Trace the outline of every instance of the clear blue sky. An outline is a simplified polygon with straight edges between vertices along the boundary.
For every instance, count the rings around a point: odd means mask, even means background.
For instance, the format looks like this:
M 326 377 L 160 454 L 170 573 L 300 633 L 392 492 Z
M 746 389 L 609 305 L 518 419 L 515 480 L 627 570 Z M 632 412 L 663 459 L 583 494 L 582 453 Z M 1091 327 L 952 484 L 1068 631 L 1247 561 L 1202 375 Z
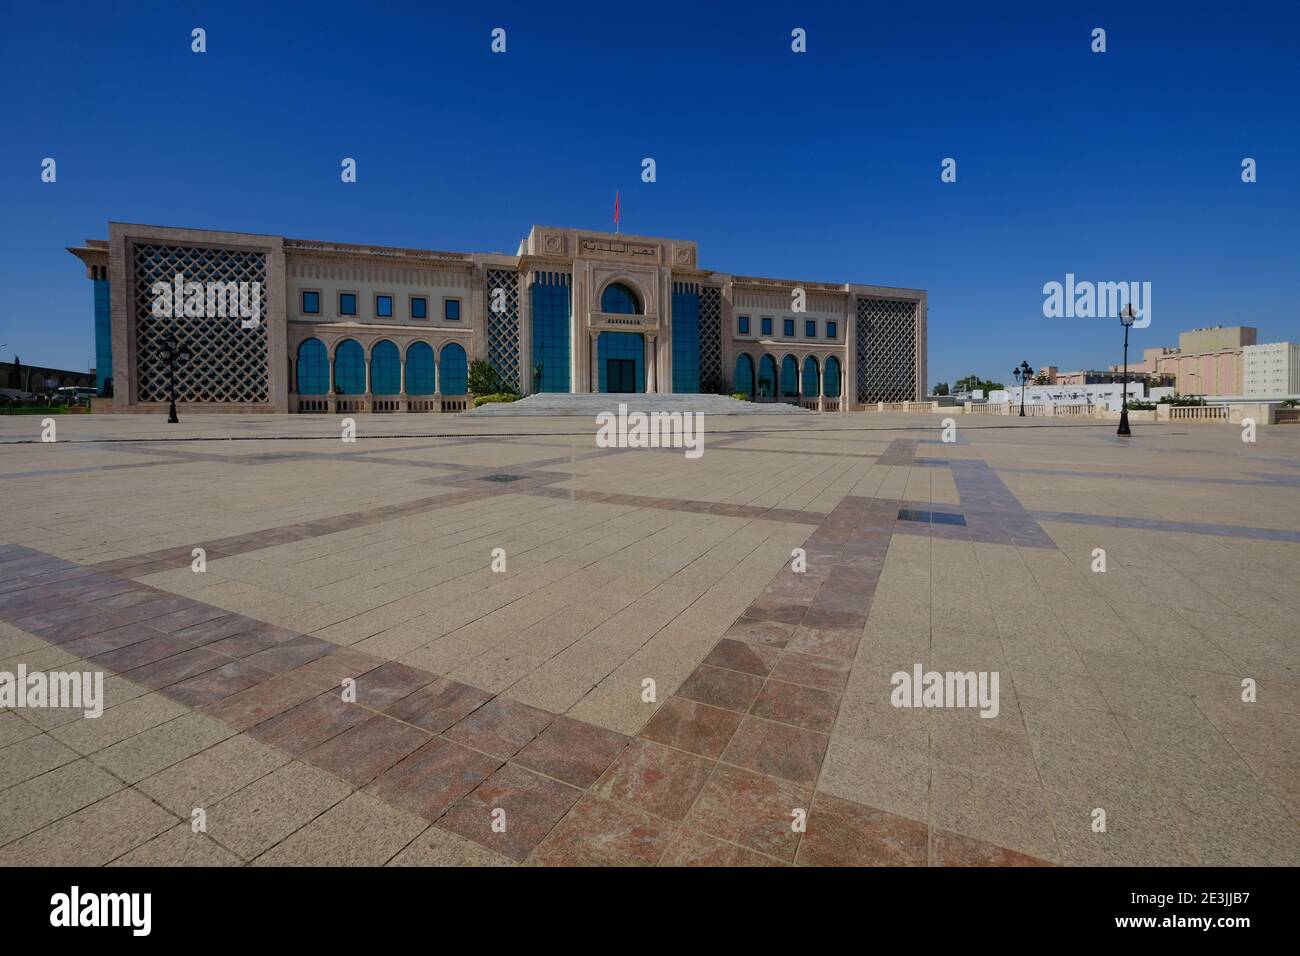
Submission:
M 1117 322 L 1042 317 L 1042 284 L 1074 271 L 1081 279 L 1152 281 L 1153 326 L 1134 334 L 1134 348 L 1175 344 L 1178 330 L 1215 323 L 1257 325 L 1261 341 L 1300 340 L 1295 291 L 1300 274 L 1300 14 L 1293 3 L 719 4 L 455 4 L 30 3 L 5 0 L 0 45 L 0 354 L 33 363 L 84 369 L 93 359 L 91 283 L 64 247 L 106 235 L 108 219 L 467 251 L 512 251 L 531 223 L 610 229 L 613 192 L 621 190 L 624 231 L 696 239 L 704 267 L 753 275 L 919 287 L 930 291 L 930 383 L 974 372 L 1002 379 L 1020 361 L 1100 368 L 1120 360 Z M 340 183 L 340 159 L 358 159 L 359 183 Z M 208 53 L 190 53 L 190 29 L 207 29 Z M 940 183 L 942 158 L 958 159 L 958 183 Z M 491 55 L 489 32 L 507 29 L 508 53 Z M 808 53 L 790 52 L 791 28 L 808 30 Z M 1108 30 L 1108 53 L 1090 53 L 1090 31 Z M 40 161 L 57 159 L 58 183 L 40 183 Z M 1259 183 L 1242 184 L 1240 161 L 1257 159 Z M 644 156 L 657 160 L 658 182 L 639 181 Z

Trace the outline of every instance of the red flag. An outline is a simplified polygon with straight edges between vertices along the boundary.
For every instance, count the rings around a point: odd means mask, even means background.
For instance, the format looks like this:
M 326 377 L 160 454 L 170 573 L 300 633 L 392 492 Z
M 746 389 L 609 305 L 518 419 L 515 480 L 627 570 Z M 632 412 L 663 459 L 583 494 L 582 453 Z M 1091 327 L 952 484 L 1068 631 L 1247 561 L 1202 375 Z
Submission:
M 616 232 L 618 227 L 620 217 L 619 198 L 619 193 L 616 189 L 616 196 L 614 206 L 614 222 L 616 226 Z

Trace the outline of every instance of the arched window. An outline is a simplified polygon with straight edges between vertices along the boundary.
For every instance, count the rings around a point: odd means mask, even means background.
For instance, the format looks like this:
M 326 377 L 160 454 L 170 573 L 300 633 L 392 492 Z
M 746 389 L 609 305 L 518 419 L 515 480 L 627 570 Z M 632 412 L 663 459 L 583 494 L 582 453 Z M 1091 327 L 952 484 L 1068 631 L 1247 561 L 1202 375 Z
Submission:
M 601 296 L 601 311 L 605 313 L 626 314 L 639 314 L 641 310 L 639 302 L 636 296 L 629 287 L 621 283 L 613 283 L 606 287 Z
M 433 349 L 425 342 L 416 342 L 408 347 L 406 362 L 406 384 L 408 395 L 432 395 L 435 391 L 435 363 Z
M 769 355 L 764 354 L 760 360 L 757 386 L 758 394 L 767 397 L 776 395 L 777 381 L 777 368 L 775 360 Z
M 457 343 L 449 343 L 442 348 L 440 355 L 441 392 L 445 395 L 463 395 L 468 393 L 468 370 L 466 354 L 463 348 Z
M 376 395 L 398 395 L 401 388 L 400 354 L 396 345 L 388 340 L 381 340 L 371 348 L 371 392 Z
M 840 364 L 836 356 L 829 356 L 826 360 L 824 374 L 824 394 L 828 397 L 838 397 L 840 392 Z
M 365 393 L 365 360 L 363 348 L 356 340 L 348 339 L 338 344 L 335 351 L 334 363 L 335 373 L 334 377 L 336 390 L 339 394 L 360 395 Z
M 328 393 L 329 379 L 328 354 L 325 346 L 319 339 L 311 338 L 301 343 L 297 352 L 297 368 L 296 373 L 297 393 L 303 395 L 323 395 Z
M 732 385 L 733 391 L 743 393 L 751 400 L 754 396 L 754 368 L 752 360 L 746 353 L 737 354 Z
M 804 360 L 802 382 L 802 395 L 806 398 L 816 398 L 819 393 L 818 385 L 819 373 L 816 359 L 810 355 Z
M 798 378 L 798 362 L 792 355 L 787 355 L 782 359 L 780 382 L 781 386 L 780 393 L 782 397 L 797 397 L 799 393 Z

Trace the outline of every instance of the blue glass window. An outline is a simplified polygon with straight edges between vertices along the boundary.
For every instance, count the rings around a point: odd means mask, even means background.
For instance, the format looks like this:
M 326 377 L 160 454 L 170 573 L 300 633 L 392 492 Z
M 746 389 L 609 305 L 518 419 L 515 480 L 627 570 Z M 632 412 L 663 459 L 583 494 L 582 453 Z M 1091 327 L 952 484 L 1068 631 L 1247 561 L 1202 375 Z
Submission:
M 400 354 L 396 345 L 390 341 L 384 340 L 373 345 L 371 353 L 371 392 L 376 395 L 399 395 L 401 382 Z
M 817 333 L 816 330 L 816 320 L 807 319 L 809 320 L 805 320 L 805 337 L 810 338 L 816 338 Z
M 608 359 L 627 359 L 635 362 L 635 391 L 643 394 L 645 390 L 645 373 L 644 369 L 645 349 L 644 337 L 639 333 L 615 332 L 602 332 L 597 339 L 598 386 L 600 392 L 606 392 L 608 388 Z
M 783 319 L 783 336 L 788 337 L 793 337 L 795 333 L 795 323 L 793 319 Z
M 773 321 L 771 317 L 763 317 L 761 320 L 761 335 L 765 336 L 769 336 L 772 334 L 773 326 Z
M 570 331 L 570 276 L 566 273 L 547 273 L 536 273 L 536 280 L 530 288 L 532 323 L 532 368 L 527 370 L 526 379 L 533 391 L 569 393 L 571 352 Z M 540 363 L 542 374 L 540 383 L 533 382 L 535 370 Z
M 393 314 L 393 299 L 391 295 L 376 295 L 375 300 L 375 311 L 376 317 L 383 318 L 391 318 Z
M 743 393 L 752 398 L 755 392 L 754 373 L 754 368 L 752 360 L 747 354 L 741 353 L 737 355 L 732 384 L 732 391 Z
M 802 382 L 802 395 L 806 398 L 816 398 L 819 393 L 818 385 L 819 377 L 819 372 L 816 360 L 813 356 L 809 356 L 804 360 Z
M 797 397 L 799 393 L 798 378 L 798 361 L 792 356 L 788 355 L 782 360 L 780 380 L 781 392 L 781 397 Z
M 700 389 L 700 345 L 699 286 L 693 283 L 674 283 L 672 302 L 672 392 L 677 393 L 698 393 Z
M 775 397 L 777 388 L 777 367 L 774 359 L 769 355 L 763 355 L 760 361 L 757 386 L 759 395 L 766 397 Z
M 323 395 L 328 393 L 329 377 L 328 356 L 326 348 L 322 342 L 314 338 L 305 340 L 298 347 L 296 377 L 298 395 Z
M 839 396 L 840 376 L 840 365 L 838 359 L 832 355 L 826 359 L 824 377 L 824 394 L 829 397 L 835 397 Z
M 750 331 L 750 316 L 738 316 L 738 330 L 739 334 L 749 335 Z
M 365 394 L 365 359 L 363 350 L 360 344 L 354 340 L 349 339 L 342 342 L 336 347 L 334 362 L 336 391 L 340 394 L 355 395 Z
M 441 390 L 444 395 L 462 395 L 468 393 L 468 365 L 465 351 L 458 343 L 449 343 L 442 348 L 440 361 L 442 386 Z
M 435 391 L 435 362 L 433 350 L 427 343 L 417 342 L 408 347 L 406 363 L 406 388 L 409 395 L 432 395 Z
M 427 319 L 427 298 L 420 296 L 413 296 L 410 300 L 410 313 L 412 319 Z
M 637 297 L 626 285 L 619 283 L 613 283 L 605 288 L 601 297 L 601 311 L 606 313 L 627 314 L 639 314 L 641 311 Z
M 340 293 L 338 297 L 338 310 L 340 315 L 353 316 L 357 315 L 357 299 L 355 293 Z
M 828 321 L 826 325 L 826 335 L 828 339 L 835 339 L 837 335 L 837 321 Z
M 460 300 L 456 299 L 446 299 L 444 302 L 444 319 L 454 321 L 459 320 L 461 316 L 460 307 Z
M 301 298 L 301 312 L 305 314 L 320 314 L 320 295 L 318 291 L 303 291 Z

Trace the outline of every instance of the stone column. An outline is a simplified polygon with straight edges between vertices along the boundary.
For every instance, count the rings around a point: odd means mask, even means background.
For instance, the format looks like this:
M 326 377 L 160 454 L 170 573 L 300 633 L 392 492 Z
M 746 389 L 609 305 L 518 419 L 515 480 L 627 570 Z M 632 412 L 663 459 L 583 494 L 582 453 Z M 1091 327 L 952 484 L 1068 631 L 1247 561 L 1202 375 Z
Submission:
M 824 360 L 818 367 L 818 386 L 817 409 L 820 413 L 825 411 L 825 395 L 824 391 L 825 377 L 825 365 Z
M 590 393 L 599 393 L 599 375 L 598 342 L 599 332 L 593 331 L 589 333 L 590 343 Z
M 327 406 L 328 412 L 332 414 L 336 411 L 335 376 L 335 355 L 331 352 L 327 354 L 327 361 L 329 374 L 329 378 L 327 394 Z
M 656 367 L 655 340 L 654 336 L 646 335 L 646 393 L 654 393 L 657 391 L 656 384 L 656 376 L 655 371 Z
M 406 390 L 405 373 L 406 358 L 404 354 L 399 353 L 399 411 L 404 412 L 408 411 L 408 398 Z
M 373 397 L 371 389 L 371 360 L 370 351 L 364 352 L 365 372 L 365 383 L 362 410 L 367 411 L 373 410 Z

